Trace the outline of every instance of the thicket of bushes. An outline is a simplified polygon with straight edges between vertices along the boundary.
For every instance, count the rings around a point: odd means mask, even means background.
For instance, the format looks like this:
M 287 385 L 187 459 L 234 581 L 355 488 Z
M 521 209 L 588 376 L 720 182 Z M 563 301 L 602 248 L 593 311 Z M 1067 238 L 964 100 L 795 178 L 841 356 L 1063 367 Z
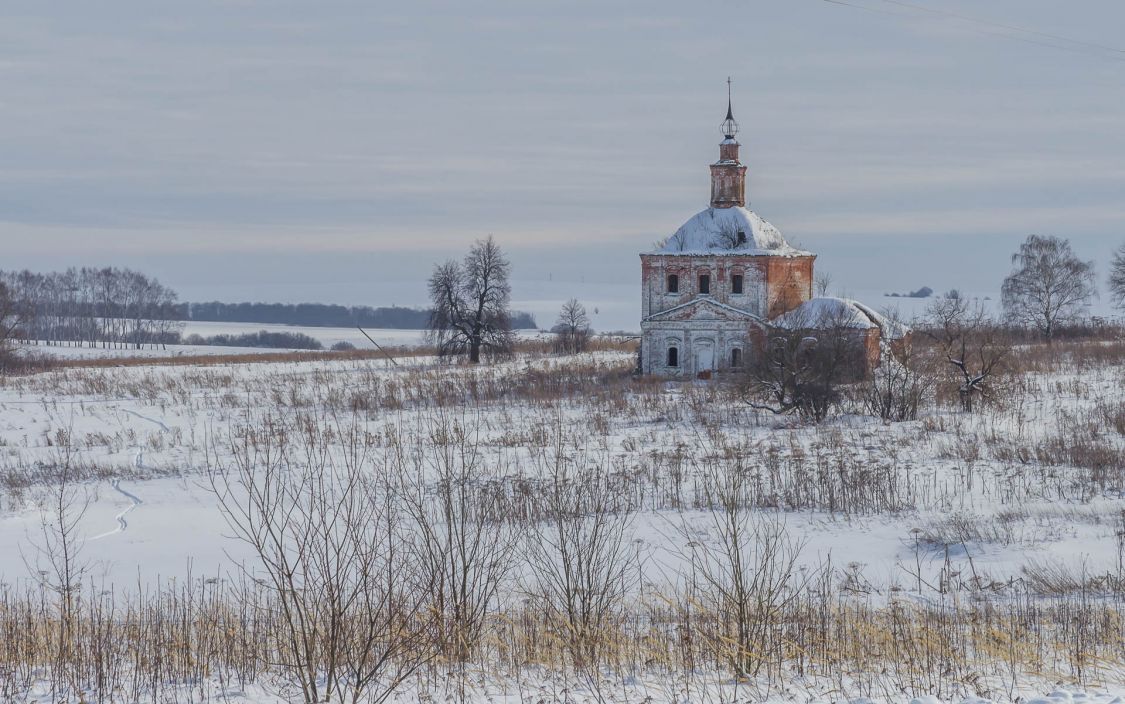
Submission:
M 197 334 L 189 335 L 182 340 L 182 344 L 191 345 L 237 347 L 311 350 L 322 350 L 323 346 L 320 341 L 306 334 L 294 332 L 271 332 L 263 330 L 255 333 L 235 334 L 219 334 L 205 337 Z

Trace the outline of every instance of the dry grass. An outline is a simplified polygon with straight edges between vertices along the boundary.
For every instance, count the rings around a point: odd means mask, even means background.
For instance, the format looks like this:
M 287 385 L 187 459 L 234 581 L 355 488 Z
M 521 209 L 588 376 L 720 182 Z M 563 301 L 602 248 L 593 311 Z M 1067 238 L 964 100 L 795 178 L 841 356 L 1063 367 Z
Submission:
M 418 365 L 394 371 L 378 351 L 318 352 L 66 363 L 53 372 L 3 382 L 14 395 L 122 399 L 199 418 L 213 412 L 221 428 L 241 427 L 246 438 L 265 428 L 264 408 L 287 442 L 340 443 L 339 427 L 353 425 L 375 464 L 415 472 L 438 452 L 467 452 L 488 459 L 465 483 L 464 499 L 474 519 L 531 534 L 552 514 L 553 469 L 566 464 L 577 478 L 594 477 L 615 513 L 698 511 L 721 504 L 716 478 L 739 477 L 736 512 L 828 512 L 842 520 L 946 511 L 950 516 L 922 523 L 917 542 L 939 552 L 965 543 L 1024 544 L 1039 542 L 1053 525 L 1097 525 L 1114 519 L 1086 503 L 1125 480 L 1124 342 L 1061 341 L 1018 349 L 1003 380 L 1003 398 L 974 414 L 952 413 L 940 399 L 926 401 L 921 421 L 899 425 L 854 418 L 815 427 L 757 412 L 743 404 L 737 383 L 679 384 L 633 377 L 633 340 L 605 340 L 596 354 L 555 358 L 531 342 L 505 365 Z M 1089 685 L 1124 669 L 1125 558 L 1120 566 L 1093 566 L 1077 575 L 1053 563 L 1030 563 L 1018 579 L 992 581 L 985 575 L 946 575 L 933 587 L 880 592 L 864 585 L 859 569 L 826 567 L 802 584 L 786 584 L 790 598 L 755 615 L 762 632 L 751 653 L 767 689 L 798 675 L 853 696 L 909 695 L 1008 697 L 1024 676 Z M 63 625 L 58 595 L 37 587 L 0 589 L 0 699 L 11 700 L 36 681 L 49 680 L 56 692 L 88 691 L 90 700 L 158 700 L 187 685 L 203 701 L 207 681 L 238 687 L 269 677 L 291 653 L 280 634 L 279 603 L 252 581 L 191 580 L 140 591 L 84 586 L 74 621 Z M 575 658 L 573 620 L 561 619 L 562 605 L 524 598 L 518 578 L 505 575 L 505 598 L 495 601 L 473 635 L 472 666 L 496 673 L 534 670 L 662 673 L 672 679 L 731 672 L 730 613 L 706 606 L 692 574 L 677 588 L 645 588 L 642 594 L 616 595 L 582 637 L 597 641 Z M 183 432 L 124 437 L 106 431 L 73 438 L 79 447 L 207 451 L 206 441 Z M 418 651 L 434 659 L 419 679 L 432 685 L 464 669 L 436 637 Z M 9 495 L 43 481 L 33 468 L 12 464 L 0 473 Z M 115 469 L 76 462 L 77 481 L 110 477 Z M 970 494 L 991 508 L 985 516 L 966 499 Z M 1125 557 L 1125 527 L 1115 525 Z M 420 618 L 445 618 L 436 606 Z M 269 364 L 250 373 L 238 364 Z
M 979 696 L 1000 699 L 1024 677 L 1034 676 L 1089 686 L 1113 677 L 1125 664 L 1125 646 L 1120 637 L 1125 618 L 1121 604 L 1092 599 L 1068 588 L 1068 596 L 1041 597 L 1038 586 L 1013 592 L 1002 601 L 945 601 L 926 605 L 893 596 L 857 598 L 820 585 L 802 592 L 784 609 L 768 614 L 757 656 L 764 657 L 761 684 L 796 676 L 842 692 L 874 694 L 885 688 L 911 696 L 930 694 L 947 699 L 972 686 Z M 289 646 L 280 636 L 281 606 L 256 585 L 194 579 L 182 584 L 167 584 L 141 594 L 123 595 L 99 588 L 83 592 L 74 622 L 63 624 L 53 603 L 39 591 L 0 590 L 0 699 L 18 700 L 36 683 L 49 686 L 59 699 L 77 699 L 79 691 L 94 701 L 160 701 L 189 693 L 195 701 L 209 701 L 214 686 L 241 689 L 268 676 L 275 662 L 290 657 Z M 726 672 L 729 644 L 720 636 L 727 614 L 708 612 L 688 597 L 673 595 L 638 604 L 601 623 L 596 633 L 599 671 L 623 673 L 693 673 Z M 492 672 L 574 671 L 588 666 L 576 664 L 565 626 L 553 611 L 522 607 L 493 613 L 483 624 L 475 659 Z M 439 657 L 440 644 L 432 641 L 420 647 L 434 652 L 421 680 L 457 677 L 458 666 Z

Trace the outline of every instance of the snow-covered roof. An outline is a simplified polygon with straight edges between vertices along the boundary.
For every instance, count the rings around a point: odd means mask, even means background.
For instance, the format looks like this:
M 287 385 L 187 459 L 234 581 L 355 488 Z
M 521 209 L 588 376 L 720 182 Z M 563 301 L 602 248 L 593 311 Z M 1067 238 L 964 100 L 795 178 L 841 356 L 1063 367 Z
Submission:
M 839 327 L 857 329 L 879 328 L 884 339 L 890 340 L 903 338 L 909 331 L 909 327 L 892 320 L 865 305 L 854 300 L 834 297 L 816 297 L 805 302 L 796 308 L 775 318 L 771 323 L 774 327 L 792 330 L 832 328 Z
M 698 254 L 715 255 L 720 254 L 795 256 L 807 256 L 811 253 L 792 248 L 784 239 L 778 229 L 751 210 L 738 206 L 727 208 L 709 208 L 693 216 L 671 236 L 657 244 L 655 254 Z

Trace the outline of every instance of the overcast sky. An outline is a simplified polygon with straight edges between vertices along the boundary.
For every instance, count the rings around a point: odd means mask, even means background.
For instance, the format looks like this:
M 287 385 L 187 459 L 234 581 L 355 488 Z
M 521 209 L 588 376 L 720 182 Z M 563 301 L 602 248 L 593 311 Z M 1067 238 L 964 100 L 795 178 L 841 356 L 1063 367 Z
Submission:
M 513 256 L 517 281 L 553 281 L 553 293 L 582 295 L 582 284 L 617 283 L 628 298 L 639 277 L 638 254 L 708 204 L 708 164 L 715 159 L 730 74 L 753 207 L 797 244 L 820 253 L 817 264 L 846 289 L 960 288 L 997 291 L 1014 247 L 1030 232 L 1068 236 L 1082 256 L 1103 262 L 1125 238 L 1125 4 L 1115 0 L 888 1 L 744 0 L 740 2 L 336 1 L 53 2 L 6 0 L 0 7 L 0 236 L 4 268 L 118 264 L 144 267 L 191 299 L 329 300 L 377 305 L 423 303 L 422 281 L 435 260 L 459 255 L 474 239 L 492 233 Z

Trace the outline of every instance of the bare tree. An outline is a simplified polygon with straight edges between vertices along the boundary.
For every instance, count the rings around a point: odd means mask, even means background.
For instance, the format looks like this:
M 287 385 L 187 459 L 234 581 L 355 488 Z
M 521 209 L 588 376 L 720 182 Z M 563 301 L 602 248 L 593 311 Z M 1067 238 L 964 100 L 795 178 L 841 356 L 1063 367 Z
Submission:
M 411 534 L 403 525 L 396 497 L 389 491 L 387 478 L 374 473 L 368 454 L 374 439 L 361 425 L 332 424 L 313 416 L 301 416 L 288 423 L 280 417 L 265 417 L 256 428 L 248 425 L 230 433 L 231 467 L 213 466 L 209 476 L 223 516 L 236 539 L 251 547 L 258 565 L 243 567 L 247 575 L 267 589 L 280 626 L 277 668 L 306 704 L 339 700 L 383 701 L 393 695 L 397 687 L 433 655 L 426 644 L 425 597 L 430 593 L 428 576 L 411 561 Z M 343 438 L 343 452 L 333 452 L 329 446 L 335 437 Z
M 500 584 L 511 569 L 517 539 L 511 527 L 503 518 L 498 494 L 478 490 L 488 479 L 485 459 L 479 439 L 460 422 L 439 411 L 429 421 L 429 438 L 408 454 L 400 448 L 396 451 L 396 461 L 404 481 L 403 501 L 416 526 L 419 538 L 418 558 L 432 577 L 430 599 L 434 613 L 438 618 L 438 640 L 447 655 L 457 662 L 464 663 L 473 655 L 481 637 L 486 618 L 496 603 Z
M 768 329 L 764 353 L 749 366 L 748 404 L 755 408 L 779 414 L 796 414 L 815 423 L 826 419 L 841 400 L 840 386 L 863 377 L 866 369 L 863 330 L 855 327 L 853 311 L 842 305 L 829 314 L 815 318 L 797 313 L 787 314 L 784 327 L 776 326 Z
M 1051 236 L 1030 235 L 1011 258 L 1015 268 L 1003 282 L 1002 301 L 1006 316 L 1014 322 L 1037 328 L 1048 341 L 1052 340 L 1058 325 L 1074 319 L 1096 294 L 1096 288 L 1093 262 L 1082 261 L 1073 253 L 1069 241 Z
M 736 249 L 745 245 L 748 241 L 747 235 L 745 229 L 740 229 L 736 223 L 727 221 L 722 223 L 714 234 L 710 243 L 712 247 L 730 250 Z
M 1110 266 L 1109 283 L 1109 288 L 1112 299 L 1116 306 L 1125 310 L 1125 243 L 1115 251 L 1112 262 Z
M 576 353 L 586 351 L 591 332 L 589 319 L 585 308 L 576 298 L 571 298 L 563 304 L 556 322 L 552 330 L 555 335 L 555 351 L 559 353 Z
M 813 286 L 816 296 L 823 297 L 828 295 L 832 282 L 832 277 L 829 272 L 822 270 L 815 275 Z
M 25 566 L 39 581 L 40 585 L 55 596 L 58 615 L 55 637 L 55 671 L 66 681 L 70 692 L 52 692 L 52 699 L 65 700 L 79 692 L 78 676 L 71 671 L 78 642 L 77 630 L 82 582 L 91 569 L 91 564 L 82 553 L 86 539 L 80 527 L 91 502 L 91 494 L 75 480 L 77 451 L 70 428 L 59 428 L 55 433 L 53 443 L 57 452 L 51 468 L 50 486 L 44 490 L 37 501 L 41 514 L 38 536 L 29 539 L 33 555 L 21 553 Z M 53 687 L 60 678 L 52 678 Z
M 497 354 L 510 353 L 513 343 L 509 308 L 510 296 L 510 264 L 493 238 L 476 241 L 461 264 L 452 260 L 436 266 L 429 280 L 429 291 L 433 308 L 430 321 L 431 335 L 441 355 L 467 354 L 471 363 L 479 363 L 482 350 Z
M 879 366 L 872 372 L 870 383 L 864 395 L 864 402 L 869 412 L 887 421 L 901 421 L 916 420 L 922 403 L 934 388 L 934 375 L 930 358 L 909 347 L 896 354 L 885 346 L 881 351 Z
M 711 504 L 708 540 L 701 540 L 691 525 L 682 524 L 681 531 L 689 546 L 692 570 L 688 602 L 701 608 L 708 625 L 705 632 L 712 648 L 729 663 L 738 678 L 756 677 L 782 647 L 782 612 L 798 597 L 812 575 L 799 573 L 798 562 L 803 545 L 789 536 L 780 516 L 756 516 L 748 510 L 749 474 L 736 465 L 707 478 Z
M 71 269 L 65 271 L 40 274 L 29 272 L 0 272 L 0 280 L 6 285 L 9 298 L 20 309 L 20 339 L 54 345 L 93 346 L 99 343 L 105 346 L 128 345 L 138 349 L 147 344 L 164 344 L 178 339 L 181 312 L 176 303 L 176 294 L 156 280 L 129 269 Z
M 903 335 L 894 341 L 882 341 L 879 364 L 871 375 L 869 384 L 864 393 L 864 403 L 870 413 L 889 421 L 904 421 L 917 419 L 919 409 L 924 399 L 933 392 L 935 381 L 935 373 L 933 355 L 914 347 L 908 328 L 896 314 L 887 315 L 888 326 L 904 331 Z
M 562 423 L 560 417 L 549 457 L 552 466 L 544 504 L 544 517 L 527 541 L 527 558 L 533 574 L 529 594 L 550 619 L 563 627 L 565 641 L 577 667 L 585 668 L 598 664 L 608 629 L 636 577 L 635 553 L 630 550 L 627 538 L 633 511 L 611 485 L 603 468 L 584 465 L 582 452 L 574 459 L 567 454 Z
M 23 336 L 21 328 L 25 321 L 26 308 L 23 303 L 15 298 L 10 288 L 5 283 L 0 283 L 0 375 L 14 362 L 16 342 Z
M 933 341 L 953 372 L 963 410 L 972 411 L 975 398 L 987 399 L 990 395 L 992 378 L 1001 371 L 1011 349 L 1010 343 L 1005 339 L 1001 330 L 988 318 L 981 304 L 972 305 L 965 298 L 942 298 L 933 302 L 927 312 L 926 335 Z

